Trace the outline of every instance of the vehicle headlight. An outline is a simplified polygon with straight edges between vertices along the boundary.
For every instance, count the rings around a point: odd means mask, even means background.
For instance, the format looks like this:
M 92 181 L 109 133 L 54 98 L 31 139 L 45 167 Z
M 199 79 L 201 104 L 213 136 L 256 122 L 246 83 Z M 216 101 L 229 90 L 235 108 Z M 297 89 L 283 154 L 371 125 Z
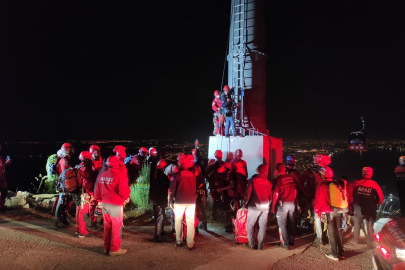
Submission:
M 400 249 L 396 248 L 396 256 L 397 258 L 402 260 L 405 261 L 405 249 Z

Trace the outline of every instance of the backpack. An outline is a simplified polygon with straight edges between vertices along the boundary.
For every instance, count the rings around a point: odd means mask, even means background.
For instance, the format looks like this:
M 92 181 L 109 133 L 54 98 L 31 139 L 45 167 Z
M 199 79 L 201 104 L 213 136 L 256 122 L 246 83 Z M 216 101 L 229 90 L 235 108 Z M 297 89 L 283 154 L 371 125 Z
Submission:
M 330 183 L 329 186 L 330 199 L 332 208 L 335 213 L 344 213 L 348 212 L 348 208 L 349 204 L 347 190 L 347 182 L 344 180 L 338 180 L 340 181 Z
M 66 169 L 61 173 L 60 178 L 61 186 L 66 189 L 70 193 L 75 191 L 79 186 L 77 176 L 77 168 L 73 168 L 71 167 Z
M 57 165 L 59 161 L 59 159 L 57 155 L 56 154 L 52 154 L 52 155 L 48 157 L 46 165 L 46 169 L 47 173 L 48 181 L 55 182 L 53 181 L 58 181 L 59 177 L 58 173 L 57 172 Z

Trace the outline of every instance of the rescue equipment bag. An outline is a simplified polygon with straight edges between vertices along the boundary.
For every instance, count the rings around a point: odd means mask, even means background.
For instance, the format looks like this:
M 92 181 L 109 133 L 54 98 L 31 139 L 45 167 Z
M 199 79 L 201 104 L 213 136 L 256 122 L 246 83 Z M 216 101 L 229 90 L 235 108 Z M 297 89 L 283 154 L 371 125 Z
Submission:
M 60 178 L 61 185 L 69 192 L 74 192 L 79 186 L 77 176 L 77 171 L 78 169 L 70 167 L 66 169 L 61 173 Z
M 332 208 L 335 213 L 344 213 L 348 212 L 348 206 L 349 206 L 347 190 L 347 182 L 344 180 L 338 180 L 338 181 L 330 183 L 329 185 L 330 199 Z
M 247 216 L 248 210 L 246 209 L 241 208 L 237 211 L 236 216 L 236 220 L 234 217 L 232 221 L 235 238 L 235 242 L 241 244 L 250 242 L 248 240 L 246 227 L 247 225 Z

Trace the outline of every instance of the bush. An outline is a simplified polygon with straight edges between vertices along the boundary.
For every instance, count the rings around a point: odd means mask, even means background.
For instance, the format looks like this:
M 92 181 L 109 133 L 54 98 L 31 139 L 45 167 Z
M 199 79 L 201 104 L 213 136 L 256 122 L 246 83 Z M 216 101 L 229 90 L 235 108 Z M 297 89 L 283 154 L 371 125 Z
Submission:
M 138 209 L 139 210 L 146 212 L 152 210 L 152 205 L 148 204 L 150 185 L 150 165 L 145 162 L 142 166 L 142 168 L 139 176 L 135 184 L 132 184 L 130 188 L 131 192 L 130 193 L 130 198 L 131 200 Z

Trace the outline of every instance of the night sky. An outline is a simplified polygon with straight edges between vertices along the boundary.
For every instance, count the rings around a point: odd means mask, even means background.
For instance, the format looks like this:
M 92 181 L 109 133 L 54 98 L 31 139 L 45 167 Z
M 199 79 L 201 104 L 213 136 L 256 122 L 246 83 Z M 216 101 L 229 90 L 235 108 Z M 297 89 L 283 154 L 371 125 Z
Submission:
M 1 124 L 0 141 L 38 141 L 110 139 L 145 139 L 174 138 L 207 140 L 212 133 L 212 108 L 213 91 L 227 83 L 227 71 L 222 82 L 229 30 L 230 0 L 201 1 L 78 1 L 74 3 L 25 1 L 2 1 L 0 21 L 1 46 L 0 52 Z M 268 1 L 266 2 L 267 72 L 267 113 L 267 122 L 270 135 L 287 139 L 347 139 L 349 134 L 362 128 L 360 116 L 365 116 L 366 125 L 365 134 L 370 139 L 404 139 L 405 21 L 403 14 L 405 4 L 400 1 L 300 1 Z

